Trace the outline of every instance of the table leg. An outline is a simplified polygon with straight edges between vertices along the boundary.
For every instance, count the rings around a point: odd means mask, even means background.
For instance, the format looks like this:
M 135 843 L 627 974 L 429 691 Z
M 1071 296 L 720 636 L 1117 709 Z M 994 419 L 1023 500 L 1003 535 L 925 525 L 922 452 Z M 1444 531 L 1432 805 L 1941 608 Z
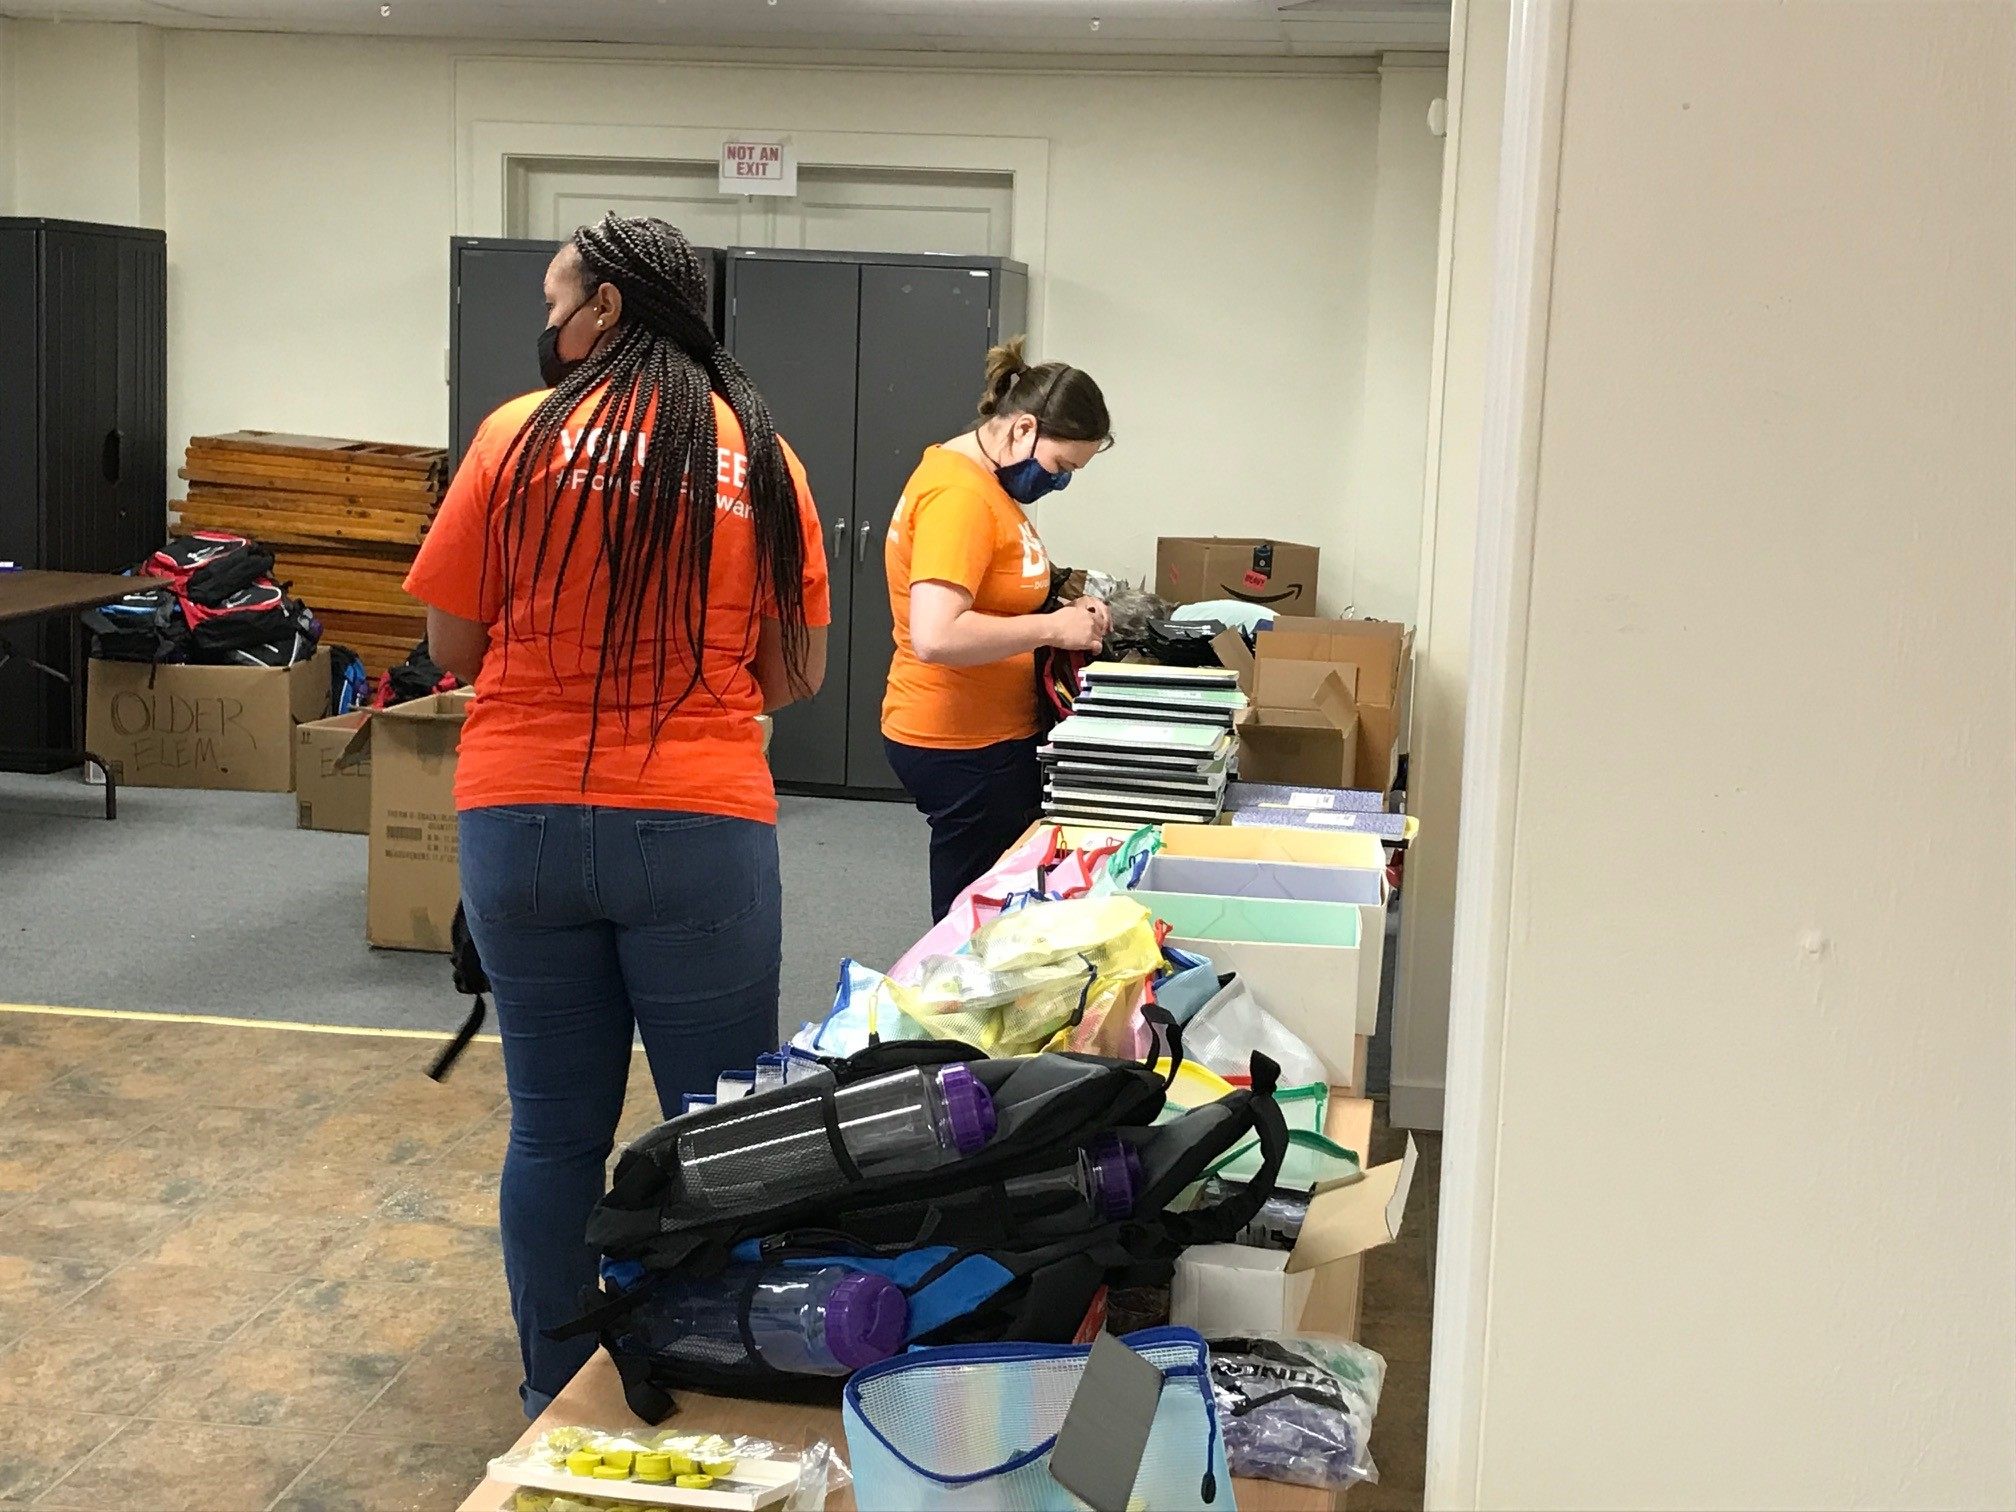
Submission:
M 105 816 L 108 821 L 115 821 L 117 812 L 117 778 L 108 764 L 86 748 L 86 711 L 88 664 L 88 650 L 81 614 L 74 612 L 68 616 L 71 635 L 70 698 L 71 726 L 71 749 L 83 762 L 98 768 L 105 779 Z

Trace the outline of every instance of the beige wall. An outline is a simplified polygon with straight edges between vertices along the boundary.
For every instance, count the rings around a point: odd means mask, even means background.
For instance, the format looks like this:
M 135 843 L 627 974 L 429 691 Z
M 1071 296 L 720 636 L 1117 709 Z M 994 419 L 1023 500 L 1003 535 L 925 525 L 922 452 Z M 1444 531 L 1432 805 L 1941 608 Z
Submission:
M 590 52 L 520 67 L 522 86 L 497 90 L 513 50 L 480 44 L 173 31 L 154 34 L 164 55 L 165 195 L 171 269 L 169 434 L 176 449 L 190 433 L 255 425 L 430 443 L 446 438 L 447 237 L 501 227 L 457 224 L 457 124 L 508 119 L 940 138 L 999 135 L 1047 140 L 1048 181 L 1040 299 L 1046 348 L 1091 370 L 1109 391 L 1122 443 L 1042 524 L 1059 558 L 1142 575 L 1157 535 L 1252 529 L 1322 545 L 1332 605 L 1351 602 L 1363 562 L 1388 613 L 1412 610 L 1399 586 L 1418 547 L 1420 440 L 1400 426 L 1366 428 L 1367 406 L 1417 413 L 1426 375 L 1402 371 L 1429 328 L 1434 144 L 1412 103 L 1428 75 L 1404 76 L 1415 140 L 1383 118 L 1377 70 L 1204 74 L 719 64 Z M 115 214 L 128 201 L 113 170 L 143 132 L 57 114 L 54 82 L 46 106 L 20 115 L 23 207 L 35 213 Z M 85 53 L 124 83 L 127 28 L 25 27 L 68 101 L 89 81 Z M 63 167 L 74 151 L 105 169 L 77 176 Z
M 1470 621 L 1486 339 L 1492 308 L 1494 250 L 1510 0 L 1456 0 L 1453 15 L 1448 144 L 1442 186 L 1442 226 L 1429 403 L 1422 407 L 1429 451 L 1421 525 L 1416 678 L 1408 802 L 1427 838 L 1408 853 L 1394 1019 L 1391 1114 L 1396 1123 L 1411 1127 L 1440 1127 L 1447 1050 L 1450 977 L 1471 625 Z
M 1453 1289 L 1466 1289 L 1481 1338 L 1475 1504 L 1494 1508 L 2016 1506 L 2016 729 L 2011 653 L 2016 650 L 2016 298 L 2016 134 L 2010 93 L 2016 12 L 2001 4 L 1558 0 L 1569 18 L 1551 278 L 1533 481 L 1514 492 L 1531 527 L 1523 667 L 1515 661 L 1516 774 L 1480 774 L 1510 815 L 1502 984 L 1495 990 L 1495 1151 L 1488 1168 L 1444 1177 L 1445 1263 L 1454 1182 L 1476 1182 L 1494 1218 L 1474 1274 L 1441 1273 L 1438 1331 Z
M 165 224 L 163 129 L 165 98 L 162 34 L 153 28 L 16 21 L 13 26 L 13 86 L 0 111 L 11 110 L 9 158 L 16 214 L 161 227 Z
M 1363 616 L 1414 623 L 1419 598 L 1422 502 L 1432 346 L 1436 314 L 1436 248 L 1441 205 L 1444 140 L 1428 128 L 1429 105 L 1448 89 L 1447 60 L 1388 56 L 1380 70 L 1378 165 L 1371 224 L 1363 398 L 1352 450 L 1351 526 L 1353 546 L 1352 579 L 1332 591 L 1333 604 L 1351 604 Z
M 0 16 L 0 214 L 14 214 L 15 160 L 14 95 L 15 21 Z

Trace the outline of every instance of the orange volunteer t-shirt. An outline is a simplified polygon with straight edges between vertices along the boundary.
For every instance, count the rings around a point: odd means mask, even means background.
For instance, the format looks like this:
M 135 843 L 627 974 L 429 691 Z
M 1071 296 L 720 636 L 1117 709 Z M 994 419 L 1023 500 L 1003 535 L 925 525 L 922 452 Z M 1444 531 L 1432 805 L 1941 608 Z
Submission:
M 882 733 L 900 744 L 937 749 L 972 749 L 1033 736 L 1039 731 L 1033 652 L 978 666 L 954 667 L 923 663 L 914 653 L 909 630 L 911 584 L 939 580 L 968 591 L 978 612 L 1003 616 L 1034 614 L 1049 596 L 1051 566 L 1046 550 L 1023 512 L 988 470 L 961 454 L 936 446 L 927 449 L 909 480 L 888 532 L 885 559 L 896 642 L 882 712 Z
M 690 811 L 775 823 L 777 803 L 756 720 L 764 704 L 753 670 L 758 624 L 755 535 L 748 499 L 746 441 L 732 409 L 716 395 L 716 508 L 701 681 L 652 733 L 664 710 L 654 707 L 653 640 L 665 643 L 665 697 L 675 698 L 692 674 L 677 603 L 657 625 L 648 603 L 629 679 L 612 665 L 604 678 L 599 724 L 594 711 L 596 672 L 603 659 L 607 574 L 600 561 L 602 510 L 590 504 L 557 606 L 551 602 L 554 571 L 586 472 L 570 472 L 565 496 L 550 506 L 551 548 L 537 581 L 531 572 L 541 524 L 534 514 L 517 557 L 510 615 L 504 614 L 500 530 L 503 488 L 492 489 L 513 439 L 546 394 L 543 390 L 506 403 L 485 420 L 457 472 L 404 586 L 429 606 L 489 626 L 490 642 L 461 738 L 456 784 L 458 809 L 553 803 Z M 823 536 L 801 463 L 786 447 L 805 543 L 802 589 L 807 625 L 830 624 L 830 596 Z M 581 427 L 601 394 L 585 397 L 552 455 L 535 475 L 531 498 L 542 501 L 582 449 L 616 444 L 608 435 L 582 436 Z

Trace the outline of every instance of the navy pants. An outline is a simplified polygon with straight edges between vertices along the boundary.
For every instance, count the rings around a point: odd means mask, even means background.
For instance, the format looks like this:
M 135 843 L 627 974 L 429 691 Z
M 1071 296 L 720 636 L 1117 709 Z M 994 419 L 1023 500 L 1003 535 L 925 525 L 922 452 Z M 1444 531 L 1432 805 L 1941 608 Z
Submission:
M 1036 737 L 967 750 L 945 750 L 909 746 L 885 738 L 886 753 L 896 775 L 930 824 L 930 885 L 933 922 L 944 918 L 961 892 L 985 873 L 1041 812 L 1041 786 Z
M 467 810 L 460 818 L 460 873 L 467 919 L 494 994 L 512 1111 L 500 1193 L 500 1225 L 509 1294 L 525 1367 L 524 1406 L 535 1417 L 592 1355 L 594 1337 L 554 1343 L 543 1332 L 578 1315 L 583 1291 L 597 1280 L 598 1255 L 582 1236 L 591 1211 L 604 1194 L 606 1166 L 622 1116 L 635 1030 L 644 1045 L 662 1114 L 673 1117 L 685 1092 L 712 1092 L 721 1069 L 747 1068 L 776 1045 L 781 955 L 781 892 L 775 827 L 742 819 L 661 811 L 545 805 Z

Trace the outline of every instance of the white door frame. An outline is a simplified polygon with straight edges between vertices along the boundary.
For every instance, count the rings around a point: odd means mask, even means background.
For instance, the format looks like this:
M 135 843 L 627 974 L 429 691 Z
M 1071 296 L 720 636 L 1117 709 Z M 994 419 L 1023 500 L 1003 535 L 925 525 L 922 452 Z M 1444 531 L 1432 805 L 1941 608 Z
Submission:
M 1485 370 L 1469 689 L 1466 716 L 1427 1451 L 1426 1500 L 1430 1508 L 1471 1508 L 1479 1505 L 1479 1450 L 1483 1427 L 1503 1049 L 1506 1033 L 1507 949 L 1512 927 L 1514 820 L 1520 773 L 1521 729 L 1560 146 L 1571 0 L 1513 0 L 1495 241 L 1493 312 Z

